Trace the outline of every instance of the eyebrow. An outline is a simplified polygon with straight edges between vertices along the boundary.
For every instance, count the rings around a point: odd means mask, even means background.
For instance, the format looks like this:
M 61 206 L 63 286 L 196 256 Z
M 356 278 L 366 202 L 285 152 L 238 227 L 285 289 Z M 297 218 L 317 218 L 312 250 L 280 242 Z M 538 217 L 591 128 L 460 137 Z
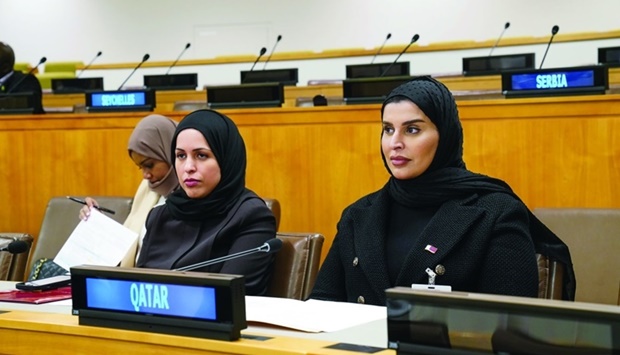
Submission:
M 427 122 L 422 119 L 411 119 L 413 120 L 409 120 L 402 123 L 402 125 L 406 125 L 414 123 L 418 123 L 423 122 L 421 123 L 425 123 Z M 382 124 L 387 124 L 392 125 L 394 124 L 388 121 L 383 121 Z
M 152 160 L 152 158 L 148 158 L 148 157 L 138 163 L 138 166 L 142 166 L 147 162 L 150 160 Z
M 205 147 L 199 147 L 201 148 L 196 148 L 190 151 L 198 151 L 205 150 L 212 151 L 212 149 Z M 185 151 L 185 149 L 181 148 L 177 148 L 179 147 L 175 148 L 175 151 Z

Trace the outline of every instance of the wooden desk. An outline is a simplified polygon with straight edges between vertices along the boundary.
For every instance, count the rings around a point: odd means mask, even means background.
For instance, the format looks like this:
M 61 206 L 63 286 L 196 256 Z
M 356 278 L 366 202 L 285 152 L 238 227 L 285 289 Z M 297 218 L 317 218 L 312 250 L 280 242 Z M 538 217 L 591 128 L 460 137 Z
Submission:
M 383 355 L 394 355 L 395 351 L 386 349 L 387 344 L 387 331 L 385 319 L 330 333 L 308 333 L 265 326 L 250 326 L 242 332 L 242 339 L 233 342 L 133 331 L 78 325 L 79 317 L 70 315 L 71 309 L 69 300 L 40 305 L 0 302 L 0 339 L 7 340 L 0 350 L 1 354 L 30 354 L 37 353 L 44 349 L 46 353 L 53 354 L 78 353 L 85 354 L 118 354 L 122 353 L 169 354 L 179 353 L 188 354 L 307 354 L 342 355 L 351 354 L 355 352 L 332 350 L 324 347 L 341 342 L 358 344 L 385 349 L 374 354 Z M 14 283 L 0 281 L 0 289 L 12 289 Z
M 140 332 L 78 325 L 78 317 L 66 314 L 38 313 L 22 311 L 13 311 L 0 314 L 0 339 L 4 339 L 1 354 L 35 354 L 44 350 L 46 354 L 64 354 L 68 353 L 85 354 L 177 354 L 251 354 L 255 355 L 290 354 L 306 354 L 343 355 L 356 353 L 354 352 L 328 349 L 325 348 L 338 342 L 331 341 L 297 338 L 255 333 L 251 335 L 244 332 L 242 339 L 230 342 L 153 333 Z M 386 349 L 374 354 L 381 355 L 394 355 L 395 351 Z M 262 336 L 268 339 L 252 339 L 251 336 Z
M 527 99 L 475 100 L 458 102 L 464 133 L 464 159 L 469 169 L 506 180 L 529 207 L 593 207 L 620 208 L 620 95 L 585 96 Z M 380 105 L 354 105 L 299 108 L 221 110 L 236 122 L 244 138 L 248 153 L 247 186 L 262 196 L 279 199 L 282 207 L 280 231 L 319 232 L 326 237 L 323 255 L 327 253 L 336 231 L 336 225 L 344 208 L 361 197 L 382 187 L 389 178 L 380 156 Z M 132 130 L 145 113 L 55 114 L 25 116 L 0 116 L 0 176 L 5 183 L 0 188 L 5 206 L 0 214 L 0 231 L 28 233 L 37 237 L 47 201 L 53 196 L 78 195 L 133 195 L 142 175 L 127 156 L 127 141 Z M 180 121 L 184 112 L 167 112 L 170 117 Z

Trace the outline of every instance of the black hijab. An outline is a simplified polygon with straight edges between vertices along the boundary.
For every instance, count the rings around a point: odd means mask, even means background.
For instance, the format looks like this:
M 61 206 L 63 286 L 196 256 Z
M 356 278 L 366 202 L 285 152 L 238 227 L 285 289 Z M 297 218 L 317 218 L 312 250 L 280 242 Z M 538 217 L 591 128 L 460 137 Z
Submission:
M 382 118 L 386 104 L 406 100 L 415 103 L 436 126 L 439 133 L 439 143 L 434 157 L 428 169 L 421 175 L 411 179 L 401 180 L 394 178 L 382 152 L 384 164 L 391 176 L 387 184 L 390 195 L 395 201 L 409 207 L 438 206 L 449 200 L 462 198 L 474 194 L 505 193 L 521 200 L 504 181 L 468 171 L 463 160 L 463 134 L 455 99 L 445 85 L 428 76 L 421 76 L 401 85 L 393 90 L 384 101 L 381 111 Z M 562 241 L 528 210 L 531 236 L 537 252 L 565 263 L 567 275 L 565 282 L 563 295 L 564 299 L 574 300 L 575 292 L 575 281 L 572 263 L 568 248 Z
M 237 201 L 245 189 L 246 155 L 245 144 L 235 124 L 226 116 L 215 111 L 206 109 L 195 111 L 187 115 L 178 125 L 172 139 L 172 166 L 175 166 L 176 148 L 177 138 L 180 132 L 186 129 L 195 129 L 202 133 L 210 147 L 219 165 L 221 172 L 221 177 L 220 181 L 213 191 L 206 197 L 198 199 L 191 199 L 182 188 L 173 192 L 166 200 L 166 206 L 174 217 L 181 220 L 201 220 L 226 214 Z

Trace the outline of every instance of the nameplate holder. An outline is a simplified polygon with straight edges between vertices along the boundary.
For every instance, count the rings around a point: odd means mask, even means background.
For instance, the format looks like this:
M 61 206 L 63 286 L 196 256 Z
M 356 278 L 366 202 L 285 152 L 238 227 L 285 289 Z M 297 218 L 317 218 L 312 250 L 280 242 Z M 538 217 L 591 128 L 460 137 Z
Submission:
M 35 98 L 33 92 L 21 92 L 19 93 L 10 93 L 8 94 L 0 93 L 0 114 L 34 114 Z
M 400 76 L 398 77 L 366 78 L 354 79 L 347 79 L 342 82 L 343 94 L 343 99 L 347 105 L 354 104 L 364 104 L 379 103 L 383 102 L 388 94 L 394 89 L 400 85 L 413 79 L 411 76 Z
M 195 90 L 198 86 L 198 77 L 197 73 L 189 73 L 185 74 L 152 75 L 144 75 L 143 79 L 145 87 L 154 90 Z
M 259 83 L 271 83 L 275 82 L 287 86 L 295 86 L 298 82 L 298 68 L 291 68 L 289 69 L 278 69 L 264 70 L 242 71 L 240 73 L 240 83 L 244 84 Z
M 155 91 L 150 89 L 144 89 L 142 90 L 129 90 L 107 91 L 94 91 L 85 93 L 85 107 L 88 112 L 108 112 L 131 111 L 152 111 L 156 105 Z
M 620 47 L 605 47 L 603 48 L 598 48 L 598 63 L 602 65 L 606 65 L 610 67 L 616 67 L 620 66 Z
M 512 71 L 502 73 L 502 92 L 506 98 L 536 97 L 553 96 L 604 94 L 608 87 L 608 68 L 605 66 L 584 66 L 582 67 L 554 68 L 534 70 Z
M 246 84 L 223 86 L 206 86 L 207 106 L 210 108 L 247 108 L 270 107 L 281 107 L 284 100 L 284 92 L 282 83 L 273 82 L 267 83 Z
M 106 267 L 94 266 L 71 267 L 73 314 L 79 316 L 79 325 L 85 325 L 178 335 L 223 340 L 236 340 L 240 338 L 240 330 L 247 328 L 245 309 L 245 277 L 237 275 L 217 274 L 197 272 L 188 272 L 152 269 Z
M 526 70 L 535 69 L 535 53 L 525 53 L 523 54 L 504 55 L 494 56 L 470 57 L 462 58 L 463 76 L 469 76 L 496 75 L 507 70 Z
M 410 62 L 398 62 L 396 63 L 378 63 L 368 64 L 346 65 L 346 79 L 371 78 L 398 76 L 410 76 Z
M 464 292 L 433 292 L 402 287 L 395 287 L 385 291 L 386 299 L 388 348 L 396 351 L 398 355 L 429 354 L 515 354 L 519 353 L 536 354 L 617 354 L 620 350 L 620 307 L 608 305 L 547 299 Z
M 51 79 L 51 84 L 52 90 L 54 94 L 66 94 L 83 93 L 89 91 L 104 91 L 104 79 L 101 77 L 96 77 L 94 78 L 55 78 Z

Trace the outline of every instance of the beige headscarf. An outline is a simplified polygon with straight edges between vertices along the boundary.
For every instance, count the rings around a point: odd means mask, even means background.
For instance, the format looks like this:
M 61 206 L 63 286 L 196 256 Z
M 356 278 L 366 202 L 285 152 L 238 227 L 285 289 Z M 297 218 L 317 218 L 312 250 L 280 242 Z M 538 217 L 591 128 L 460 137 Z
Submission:
M 149 158 L 165 162 L 169 164 L 172 160 L 171 153 L 171 143 L 177 124 L 176 122 L 169 118 L 161 115 L 151 114 L 142 119 L 137 125 L 133 131 L 129 139 L 128 145 L 129 155 L 132 151 Z M 149 183 L 149 188 L 160 195 L 167 197 L 172 191 L 178 187 L 178 180 L 174 171 L 174 167 L 171 165 L 169 171 L 163 179 L 154 184 Z

